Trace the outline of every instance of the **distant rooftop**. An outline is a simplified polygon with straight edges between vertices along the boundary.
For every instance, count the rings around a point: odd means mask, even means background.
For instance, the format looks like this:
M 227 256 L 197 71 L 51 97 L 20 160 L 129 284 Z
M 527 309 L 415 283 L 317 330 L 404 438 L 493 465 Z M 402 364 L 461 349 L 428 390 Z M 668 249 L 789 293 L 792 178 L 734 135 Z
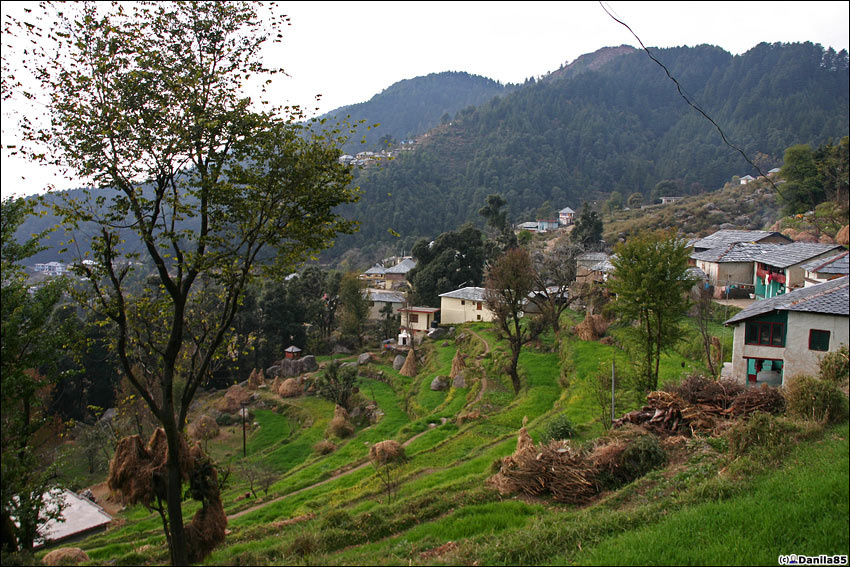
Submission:
M 412 258 L 406 258 L 393 267 L 385 269 L 385 273 L 390 274 L 405 274 L 416 266 L 416 261 Z
M 479 287 L 465 287 L 460 289 L 442 294 L 438 297 L 454 298 L 473 301 L 485 301 L 485 288 Z
M 783 268 L 795 265 L 840 247 L 840 245 L 796 242 L 788 244 L 774 244 L 744 243 L 740 242 L 691 254 L 692 259 L 719 263 L 740 262 L 750 262 L 757 261 L 772 266 Z
M 741 242 L 758 242 L 771 236 L 777 236 L 786 239 L 789 244 L 792 240 L 777 232 L 754 230 L 720 230 L 710 235 L 692 242 L 694 249 L 698 251 L 715 248 Z
M 840 275 L 847 275 L 850 271 L 850 265 L 848 265 L 848 255 L 850 252 L 844 251 L 831 257 L 814 260 L 801 266 L 805 270 L 818 273 Z

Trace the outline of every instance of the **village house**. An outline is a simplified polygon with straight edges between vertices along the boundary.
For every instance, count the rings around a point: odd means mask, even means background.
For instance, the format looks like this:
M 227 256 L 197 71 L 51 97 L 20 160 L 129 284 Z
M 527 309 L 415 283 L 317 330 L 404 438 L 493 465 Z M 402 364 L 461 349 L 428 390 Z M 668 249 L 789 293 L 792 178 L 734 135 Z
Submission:
M 560 226 L 559 220 L 556 219 L 552 220 L 539 219 L 536 221 L 537 227 L 537 232 L 543 233 L 552 230 L 557 230 Z
M 395 290 L 408 287 L 406 279 L 407 275 L 416 265 L 416 261 L 411 257 L 402 257 L 399 261 L 393 264 L 394 259 L 389 259 L 377 264 L 359 275 L 360 279 L 365 281 L 367 286 L 371 288 L 381 288 L 389 290 Z
M 575 217 L 575 211 L 569 207 L 565 207 L 565 208 L 559 211 L 559 223 L 564 226 L 573 224 Z
M 394 266 L 387 268 L 385 272 L 386 284 L 387 289 L 396 289 L 399 287 L 403 287 L 408 273 L 416 266 L 416 261 L 410 257 L 404 257 L 399 263 Z
M 661 204 L 663 205 L 667 205 L 675 203 L 685 198 L 681 196 L 662 196 L 661 198 L 660 196 Z
M 805 263 L 801 266 L 804 271 L 804 278 L 806 287 L 827 281 L 850 274 L 850 268 L 848 265 L 848 252 L 846 250 L 835 255 Z
M 844 277 L 824 283 L 791 291 L 785 294 L 754 303 L 727 321 L 726 325 L 734 326 L 732 365 L 732 376 L 741 382 L 781 385 L 786 379 L 799 374 L 816 374 L 823 353 L 836 350 L 843 344 L 848 344 L 848 282 L 849 276 Z
M 459 324 L 468 322 L 483 321 L 488 322 L 495 319 L 495 315 L 487 306 L 485 298 L 485 288 L 477 287 L 466 287 L 440 295 L 441 301 L 441 324 Z
M 759 243 L 789 244 L 794 241 L 778 232 L 754 230 L 720 230 L 708 236 L 690 241 L 689 245 L 693 247 L 693 252 L 700 252 L 716 248 L 725 248 L 732 244 L 744 242 Z
M 752 255 L 755 265 L 754 285 L 756 298 L 763 299 L 777 296 L 799 287 L 803 287 L 805 282 L 805 272 L 803 264 L 830 256 L 838 249 L 843 248 L 836 244 L 827 244 L 795 242 L 787 245 L 775 245 L 771 244 L 755 245 L 759 249 L 752 249 Z
M 756 180 L 750 175 L 746 175 L 740 178 L 740 184 L 742 185 L 746 185 L 750 182 Z
M 383 319 L 385 315 L 382 311 L 386 305 L 392 306 L 392 315 L 398 314 L 399 309 L 402 308 L 406 299 L 403 293 L 395 291 L 390 291 L 383 289 L 366 289 L 362 292 L 369 302 L 369 308 L 368 319 L 377 320 Z
M 414 337 L 427 333 L 435 319 L 436 313 L 440 311 L 440 308 L 424 307 L 414 307 L 400 308 L 398 311 L 401 315 L 401 325 L 402 329 L 410 331 Z

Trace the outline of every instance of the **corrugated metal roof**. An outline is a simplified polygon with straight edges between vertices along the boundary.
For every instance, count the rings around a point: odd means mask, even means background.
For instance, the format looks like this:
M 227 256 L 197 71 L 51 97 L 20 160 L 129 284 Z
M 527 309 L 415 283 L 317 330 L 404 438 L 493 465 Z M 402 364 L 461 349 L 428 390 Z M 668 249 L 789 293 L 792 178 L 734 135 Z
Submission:
M 801 266 L 804 270 L 811 272 L 829 274 L 840 274 L 847 275 L 850 271 L 850 266 L 848 263 L 848 256 L 850 252 L 846 251 L 824 259 L 823 258 L 814 260 Z
M 850 277 L 847 276 L 809 287 L 801 288 L 773 298 L 758 301 L 728 320 L 726 324 L 742 321 L 760 315 L 774 311 L 795 311 L 848 316 L 850 301 L 850 288 L 848 284 Z
M 473 301 L 485 301 L 485 288 L 479 287 L 465 287 L 460 289 L 442 294 L 438 295 L 440 297 L 454 298 Z

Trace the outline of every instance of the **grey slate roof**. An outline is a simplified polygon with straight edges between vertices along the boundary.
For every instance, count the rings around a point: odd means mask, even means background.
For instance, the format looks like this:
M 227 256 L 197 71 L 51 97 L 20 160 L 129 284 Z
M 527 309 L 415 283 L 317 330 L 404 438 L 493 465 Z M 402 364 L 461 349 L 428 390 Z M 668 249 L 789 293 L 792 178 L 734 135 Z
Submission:
M 576 213 L 575 212 L 575 211 L 569 207 L 565 207 L 565 208 L 559 211 L 559 213 L 564 214 Z
M 850 252 L 844 251 L 836 255 L 811 261 L 801 266 L 805 270 L 811 272 L 827 274 L 836 274 L 847 275 L 850 271 L 850 266 L 848 263 L 848 256 Z
M 847 316 L 850 309 L 850 286 L 848 281 L 850 277 L 846 276 L 810 287 L 802 288 L 768 299 L 758 301 L 728 320 L 726 324 L 739 322 L 760 315 L 774 311 L 794 311 Z
M 395 266 L 386 269 L 384 273 L 391 274 L 405 274 L 416 266 L 416 261 L 411 258 L 406 258 Z
M 375 289 L 366 289 L 364 291 L 370 301 L 389 303 L 404 303 L 406 297 L 402 293 L 383 290 Z
M 781 233 L 768 231 L 744 230 L 720 230 L 712 234 L 703 238 L 695 240 L 692 245 L 696 249 L 709 249 L 727 246 L 735 243 L 744 242 L 757 242 L 768 237 L 777 235 L 782 237 Z M 788 239 L 789 244 L 792 241 Z
M 608 259 L 609 257 L 607 253 L 601 252 L 585 252 L 576 257 L 577 261 L 593 261 L 600 262 Z
M 784 268 L 795 265 L 840 247 L 840 245 L 796 242 L 789 244 L 734 243 L 729 245 L 691 254 L 692 259 L 721 263 L 736 262 L 751 262 L 756 261 L 780 268 Z
M 363 273 L 367 275 L 381 275 L 385 274 L 387 270 L 381 264 L 377 264 Z
M 466 287 L 439 295 L 439 297 L 453 298 L 474 301 L 485 301 L 485 288 L 479 287 Z

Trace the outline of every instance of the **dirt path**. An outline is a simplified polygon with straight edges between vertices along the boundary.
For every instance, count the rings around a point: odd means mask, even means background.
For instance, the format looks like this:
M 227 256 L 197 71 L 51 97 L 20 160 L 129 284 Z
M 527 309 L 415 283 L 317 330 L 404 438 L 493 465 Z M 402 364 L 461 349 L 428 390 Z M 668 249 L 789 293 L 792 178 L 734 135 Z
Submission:
M 271 504 L 275 503 L 303 492 L 326 484 L 360 470 L 370 465 L 370 462 L 367 460 L 362 463 L 352 468 L 338 472 L 323 480 L 313 484 L 262 503 L 232 514 L 227 517 L 228 521 L 232 520 L 263 508 Z M 406 447 L 414 441 L 426 433 L 432 430 L 430 428 L 413 436 L 402 443 L 402 447 Z

